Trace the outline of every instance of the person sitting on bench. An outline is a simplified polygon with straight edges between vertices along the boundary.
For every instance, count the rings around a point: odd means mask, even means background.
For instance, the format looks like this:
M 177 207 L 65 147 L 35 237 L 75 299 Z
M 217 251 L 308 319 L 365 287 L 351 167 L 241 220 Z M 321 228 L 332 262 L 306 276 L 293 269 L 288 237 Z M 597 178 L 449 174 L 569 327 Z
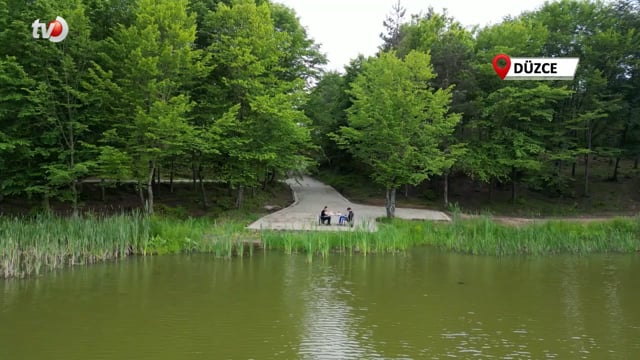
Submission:
M 326 205 L 321 212 L 320 216 L 320 220 L 321 224 L 324 224 L 326 222 L 327 225 L 330 225 L 331 217 L 328 211 L 328 207 Z
M 345 225 L 348 220 L 348 218 L 346 214 L 339 213 L 339 225 Z
M 347 218 L 347 222 L 351 225 L 349 226 L 353 227 L 354 215 L 354 213 L 350 207 L 348 207 L 347 210 L 348 211 Z

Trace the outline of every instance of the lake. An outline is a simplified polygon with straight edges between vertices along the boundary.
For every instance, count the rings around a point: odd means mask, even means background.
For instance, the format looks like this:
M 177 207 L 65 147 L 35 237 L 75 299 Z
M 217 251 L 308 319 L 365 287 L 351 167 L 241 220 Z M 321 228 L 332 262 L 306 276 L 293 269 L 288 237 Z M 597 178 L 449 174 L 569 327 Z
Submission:
M 0 359 L 157 359 L 472 359 L 481 358 L 512 359 L 632 359 L 640 353 L 640 255 L 554 256 L 538 258 L 517 257 L 499 258 L 449 254 L 428 248 L 418 248 L 405 253 L 367 256 L 332 254 L 327 260 L 317 257 L 310 264 L 304 255 L 286 255 L 275 252 L 256 252 L 252 258 L 224 260 L 205 255 L 184 256 L 137 257 L 118 262 L 71 268 L 28 279 L 0 280 Z

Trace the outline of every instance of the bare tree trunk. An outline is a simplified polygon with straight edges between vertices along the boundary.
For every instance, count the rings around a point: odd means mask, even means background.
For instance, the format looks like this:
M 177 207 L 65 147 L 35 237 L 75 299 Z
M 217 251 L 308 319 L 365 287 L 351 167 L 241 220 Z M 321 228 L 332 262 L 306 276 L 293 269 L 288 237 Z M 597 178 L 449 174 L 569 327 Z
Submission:
M 46 214 L 50 214 L 51 212 L 50 202 L 49 195 L 47 194 L 43 194 L 42 205 L 43 209 Z
M 513 166 L 512 169 L 512 176 L 511 174 L 512 180 L 511 178 L 512 182 L 512 201 L 515 205 L 516 199 L 517 192 L 516 194 L 517 187 L 516 170 Z
M 151 161 L 151 166 L 147 187 L 148 194 L 147 205 L 147 213 L 152 216 L 154 208 L 154 203 L 153 190 L 152 183 L 154 178 L 155 166 L 155 161 Z
M 395 216 L 396 202 L 396 188 L 387 188 L 386 192 L 385 203 L 386 213 L 388 218 L 394 218 Z
M 101 190 L 101 200 L 102 202 L 106 202 L 106 198 L 105 183 L 105 179 L 101 179 L 101 186 L 100 184 Z
M 619 180 L 618 179 L 619 165 L 621 158 L 618 156 L 615 161 L 614 171 L 612 176 L 612 180 L 615 181 Z
M 449 203 L 448 194 L 449 187 L 449 183 L 448 179 L 449 175 L 448 172 L 445 172 L 444 175 L 444 184 L 443 188 L 444 192 L 444 203 L 445 207 L 448 207 Z
M 75 179 L 75 177 L 72 181 L 71 185 L 72 195 L 72 216 L 74 217 L 78 217 L 79 213 L 78 202 L 77 179 Z
M 174 177 L 174 171 L 175 161 L 173 160 L 171 161 L 170 174 L 170 192 L 173 193 L 174 191 L 174 181 L 173 183 Z
M 242 207 L 244 198 L 244 185 L 239 185 L 238 190 L 238 195 L 236 201 L 236 208 L 240 209 Z
M 494 192 L 494 187 L 495 187 L 494 183 L 494 179 L 491 179 L 489 183 L 489 203 L 493 202 Z
M 155 196 L 160 196 L 161 181 L 161 177 L 160 170 L 161 169 L 160 165 L 157 165 L 155 171 L 156 178 L 155 181 L 156 185 L 155 192 Z
M 592 144 L 592 131 L 590 121 L 587 125 L 587 147 L 589 152 L 585 156 L 585 167 L 584 190 L 584 195 L 587 197 L 590 197 L 589 186 L 590 169 L 591 163 L 590 163 Z
M 195 162 L 193 160 L 192 162 L 192 179 L 193 191 L 196 191 L 196 184 L 197 178 Z
M 141 182 L 139 180 L 138 183 L 138 193 L 142 208 L 144 209 L 146 205 L 143 191 L 143 186 Z
M 624 148 L 626 142 L 626 138 L 629 126 L 629 122 L 625 122 L 625 126 L 620 141 L 619 146 L 621 150 Z M 612 178 L 613 182 L 618 180 L 618 176 L 619 164 L 621 159 L 619 155 L 616 158 L 615 164 L 614 171 Z
M 200 181 L 201 199 L 204 211 L 205 210 L 207 210 L 209 206 L 207 199 L 204 183 L 203 178 L 202 170 L 202 166 L 200 166 L 198 170 L 199 179 Z
M 584 195 L 589 198 L 589 186 L 590 166 L 590 154 L 586 154 L 585 157 L 585 167 L 584 188 Z

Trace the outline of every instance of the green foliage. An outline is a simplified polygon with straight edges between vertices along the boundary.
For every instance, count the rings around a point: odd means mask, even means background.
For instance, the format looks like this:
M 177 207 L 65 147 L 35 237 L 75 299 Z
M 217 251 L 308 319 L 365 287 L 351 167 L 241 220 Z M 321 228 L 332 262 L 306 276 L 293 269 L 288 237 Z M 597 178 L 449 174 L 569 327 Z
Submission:
M 353 106 L 349 110 L 349 127 L 343 127 L 333 137 L 342 147 L 371 167 L 373 181 L 392 190 L 403 184 L 416 184 L 426 179 L 431 175 L 440 173 L 445 166 L 445 157 L 439 147 L 444 137 L 450 135 L 459 120 L 459 116 L 447 114 L 450 97 L 450 92 L 446 90 L 434 91 L 425 85 L 434 76 L 431 70 L 430 59 L 427 54 L 412 52 L 402 61 L 393 54 L 382 53 L 379 59 L 371 59 L 364 65 L 363 72 L 352 85 Z
M 640 158 L 640 6 L 633 0 L 600 1 L 564 0 L 547 3 L 537 9 L 483 28 L 465 26 L 445 12 L 437 13 L 432 8 L 409 17 L 399 3 L 384 23 L 382 52 L 369 60 L 359 55 L 346 67 L 344 73 L 321 73 L 326 59 L 289 7 L 270 1 L 236 0 L 111 0 L 26 1 L 0 0 L 0 197 L 37 198 L 45 211 L 51 198 L 70 202 L 77 213 L 83 199 L 81 182 L 88 178 L 138 181 L 138 197 L 153 210 L 153 178 L 160 174 L 223 182 L 238 192 L 236 205 L 241 205 L 243 188 L 267 185 L 291 171 L 301 172 L 317 163 L 341 173 L 371 174 L 378 184 L 390 188 L 429 181 L 435 175 L 463 172 L 478 182 L 525 184 L 531 190 L 564 196 L 590 195 L 593 156 L 610 158 L 616 163 Z M 574 81 L 504 82 L 495 75 L 490 62 L 498 51 L 514 56 L 580 57 L 580 64 Z M 54 43 L 30 38 L 33 19 L 51 19 L 62 13 L 72 29 L 64 43 Z M 567 173 L 566 169 L 578 163 L 584 168 L 582 180 Z M 614 181 L 624 170 L 615 164 L 607 175 Z M 200 187 L 203 208 L 209 203 L 204 187 Z M 578 180 L 583 191 L 573 191 Z

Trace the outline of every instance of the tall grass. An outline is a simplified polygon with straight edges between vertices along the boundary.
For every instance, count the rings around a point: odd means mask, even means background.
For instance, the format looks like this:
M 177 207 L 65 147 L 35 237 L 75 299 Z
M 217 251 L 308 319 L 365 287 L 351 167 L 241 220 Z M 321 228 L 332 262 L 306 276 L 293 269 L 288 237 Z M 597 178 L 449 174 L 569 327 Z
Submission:
M 544 221 L 517 227 L 498 224 L 487 217 L 470 220 L 455 220 L 450 224 L 424 223 L 419 226 L 403 223 L 399 228 L 409 228 L 412 238 L 419 238 L 419 242 L 436 246 L 444 249 L 463 253 L 500 256 L 509 255 L 542 255 L 562 253 L 583 255 L 583 254 L 608 252 L 625 253 L 640 251 L 640 218 L 618 218 L 607 221 L 586 223 L 563 221 Z
M 629 253 L 640 250 L 640 218 L 620 218 L 604 222 L 582 223 L 559 221 L 548 221 L 516 227 L 497 224 L 487 217 L 467 220 L 455 215 L 450 223 L 398 220 L 378 222 L 378 232 L 368 232 L 361 228 L 354 228 L 347 231 L 263 231 L 258 233 L 246 230 L 245 223 L 237 221 L 217 221 L 203 218 L 182 220 L 159 217 L 148 217 L 133 214 L 100 218 L 96 217 L 68 218 L 42 217 L 27 219 L 0 217 L 0 278 L 21 277 L 65 266 L 117 259 L 133 254 L 148 255 L 172 253 L 211 253 L 224 258 L 252 256 L 256 245 L 262 246 L 264 250 L 278 250 L 288 254 L 305 253 L 309 262 L 316 257 L 327 258 L 332 252 L 366 255 L 374 253 L 401 252 L 415 246 L 428 245 L 455 252 L 498 256 L 513 255 L 540 255 L 561 253 L 580 254 L 611 252 Z
M 149 223 L 145 217 L 133 215 L 121 215 L 103 218 L 90 217 L 75 219 L 69 219 L 53 217 L 38 217 L 34 219 L 24 219 L 0 217 L 0 277 L 19 277 L 32 274 L 38 274 L 44 269 L 52 269 L 67 265 L 83 264 L 125 257 L 145 247 L 149 237 Z

